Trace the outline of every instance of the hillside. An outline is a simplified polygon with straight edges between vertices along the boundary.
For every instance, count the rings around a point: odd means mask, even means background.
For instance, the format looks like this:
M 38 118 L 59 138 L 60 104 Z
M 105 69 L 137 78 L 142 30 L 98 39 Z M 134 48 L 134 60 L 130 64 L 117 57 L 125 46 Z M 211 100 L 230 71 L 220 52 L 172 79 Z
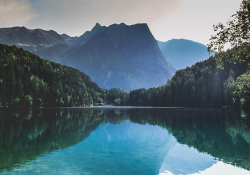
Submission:
M 192 66 L 193 65 L 197 62 L 205 60 L 209 57 L 207 49 L 208 48 L 204 45 L 190 40 L 180 39 L 173 39 L 166 42 L 157 41 L 160 49 L 168 61 L 170 63 L 177 69 L 181 69 Z
M 144 89 L 140 89 L 131 91 L 128 98 L 127 105 L 136 106 L 171 106 L 178 107 L 182 106 L 199 107 L 211 107 L 234 106 L 239 106 L 241 102 L 246 104 L 247 101 L 242 101 L 232 94 L 236 90 L 235 88 L 236 78 L 243 74 L 248 70 L 248 66 L 249 60 L 245 62 L 239 63 L 231 63 L 225 62 L 224 69 L 218 68 L 216 64 L 216 59 L 221 55 L 211 56 L 208 60 L 202 61 L 197 63 L 192 66 L 185 69 L 178 70 L 172 78 L 163 86 L 156 88 Z M 232 53 L 228 49 L 228 54 L 232 57 Z M 237 101 L 233 103 L 233 97 Z M 245 56 L 249 53 L 249 49 Z
M 91 81 L 90 77 L 78 70 L 52 62 L 43 59 L 29 52 L 14 46 L 9 46 L 0 44 L 0 70 L 1 68 L 0 77 L 0 106 L 10 106 L 8 107 L 20 106 L 85 106 L 93 104 L 93 102 L 103 102 L 104 91 Z
M 0 28 L 0 43 L 10 45 L 15 45 L 31 52 L 32 53 L 36 54 L 45 59 L 56 62 L 60 62 L 62 52 L 68 48 L 69 42 L 65 41 L 63 37 L 56 32 L 52 30 L 48 31 L 40 29 L 28 29 L 24 27 L 14 27 L 10 28 Z

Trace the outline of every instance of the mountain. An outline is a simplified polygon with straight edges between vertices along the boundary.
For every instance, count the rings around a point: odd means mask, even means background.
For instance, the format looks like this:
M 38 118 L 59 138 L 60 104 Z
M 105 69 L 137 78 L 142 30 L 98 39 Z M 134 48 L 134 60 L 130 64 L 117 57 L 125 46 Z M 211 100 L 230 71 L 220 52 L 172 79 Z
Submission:
M 52 30 L 48 31 L 40 29 L 33 29 L 35 30 L 24 28 L 26 27 L 13 27 L 11 28 L 0 28 L 0 43 L 5 44 L 11 45 L 15 45 L 36 54 L 45 59 L 56 62 L 60 62 L 61 55 L 62 51 L 67 49 L 69 43 L 66 41 L 64 39 L 61 35 L 56 32 Z
M 119 87 L 127 91 L 140 88 L 158 87 L 166 83 L 168 79 L 172 77 L 176 70 L 173 66 L 169 64 L 159 48 L 157 43 L 146 24 L 137 24 L 129 26 L 123 23 L 119 24 L 114 24 L 108 27 L 96 23 L 92 30 L 84 33 L 79 37 L 71 37 L 66 34 L 61 35 L 52 30 L 48 31 L 40 29 L 31 30 L 24 27 L 2 28 L 0 30 L 0 42 L 10 45 L 14 44 L 39 56 L 45 59 L 62 64 L 76 68 L 90 76 L 93 81 L 97 83 L 100 87 L 108 89 Z
M 171 78 L 175 71 L 175 68 L 169 64 L 161 52 L 155 39 L 148 28 L 147 24 L 137 24 L 129 26 L 123 23 L 119 24 L 114 24 L 108 27 L 101 27 L 97 24 L 90 33 L 86 33 L 79 38 L 87 38 L 84 43 L 67 51 L 61 63 L 78 69 L 84 72 L 90 76 L 94 82 L 96 82 L 100 87 L 110 89 L 110 88 L 119 87 L 128 91 L 134 89 L 156 87 L 165 84 L 168 78 Z
M 205 60 L 209 57 L 207 49 L 208 48 L 204 45 L 190 40 L 180 39 L 173 39 L 166 42 L 157 41 L 160 49 L 168 61 L 170 63 L 177 69 L 182 69 L 188 67 L 186 66 L 191 66 L 197 62 Z
M 1 43 L 10 44 L 20 44 L 35 45 L 44 44 L 42 45 L 53 44 L 66 44 L 66 42 L 59 34 L 52 30 L 48 31 L 47 31 L 40 29 L 33 29 L 35 30 L 28 29 L 24 27 L 13 27 L 11 28 L 0 28 L 0 41 Z
M 84 44 L 85 43 L 90 39 L 91 39 L 91 38 L 102 26 L 98 23 L 96 23 L 96 24 L 92 29 L 91 31 L 87 31 L 82 35 L 79 37 L 71 37 L 66 34 L 63 34 L 61 35 L 63 39 L 72 45 Z

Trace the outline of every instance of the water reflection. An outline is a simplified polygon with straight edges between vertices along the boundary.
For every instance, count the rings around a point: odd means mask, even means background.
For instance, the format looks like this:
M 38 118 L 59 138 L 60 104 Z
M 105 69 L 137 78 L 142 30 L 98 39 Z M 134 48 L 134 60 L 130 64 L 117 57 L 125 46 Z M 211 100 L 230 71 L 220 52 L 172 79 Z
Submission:
M 168 171 L 174 174 L 190 174 L 205 170 L 217 162 L 215 159 L 249 170 L 250 162 L 250 121 L 246 114 L 241 118 L 242 111 L 234 109 L 162 109 L 150 108 L 138 109 L 134 108 L 112 109 L 102 109 L 61 108 L 57 109 L 45 109 L 29 111 L 16 111 L 0 110 L 0 169 L 4 175 L 9 171 L 18 174 L 26 174 L 27 169 L 17 168 L 26 164 L 30 172 L 46 173 L 45 169 L 49 170 L 53 175 L 52 167 L 56 168 L 53 174 L 65 174 L 67 172 L 71 174 L 119 174 L 157 174 Z M 54 154 L 46 155 L 52 152 Z

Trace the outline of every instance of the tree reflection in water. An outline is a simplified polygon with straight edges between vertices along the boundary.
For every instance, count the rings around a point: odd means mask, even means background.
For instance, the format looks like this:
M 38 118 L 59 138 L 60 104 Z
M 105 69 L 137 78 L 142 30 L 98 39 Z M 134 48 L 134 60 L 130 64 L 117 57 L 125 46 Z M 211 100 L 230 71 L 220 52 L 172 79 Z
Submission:
M 205 152 L 223 161 L 249 170 L 250 168 L 250 120 L 246 114 L 237 109 L 197 109 L 181 108 L 177 109 L 163 108 L 150 108 L 138 109 L 134 108 L 128 109 L 119 109 L 67 108 L 58 108 L 56 109 L 40 109 L 27 111 L 21 110 L 6 110 L 2 109 L 0 112 L 0 171 L 6 170 L 10 171 L 14 168 L 36 159 L 37 155 L 45 154 L 74 145 L 84 140 L 100 125 L 105 123 L 118 124 L 128 121 L 139 124 L 144 124 L 157 125 L 165 129 L 176 138 L 178 142 L 195 148 L 200 152 Z

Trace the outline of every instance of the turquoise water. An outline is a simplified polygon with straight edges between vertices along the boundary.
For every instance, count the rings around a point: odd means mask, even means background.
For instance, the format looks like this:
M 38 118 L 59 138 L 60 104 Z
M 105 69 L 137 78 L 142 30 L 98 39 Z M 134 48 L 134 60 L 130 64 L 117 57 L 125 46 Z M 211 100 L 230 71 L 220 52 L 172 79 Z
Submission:
M 59 108 L 55 109 L 42 109 L 30 111 L 16 111 L 0 110 L 0 174 L 44 174 L 105 175 L 112 174 L 127 175 L 186 174 L 250 174 L 248 170 L 250 166 L 250 121 L 244 112 L 234 109 L 200 109 L 178 108 Z

